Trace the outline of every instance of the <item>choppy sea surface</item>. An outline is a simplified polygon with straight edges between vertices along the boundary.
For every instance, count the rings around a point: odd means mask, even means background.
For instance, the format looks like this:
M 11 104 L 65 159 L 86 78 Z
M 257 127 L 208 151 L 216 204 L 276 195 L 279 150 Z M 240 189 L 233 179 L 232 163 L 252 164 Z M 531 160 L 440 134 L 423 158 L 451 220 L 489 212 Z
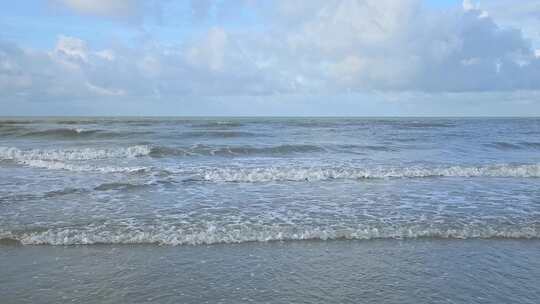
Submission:
M 534 303 L 540 296 L 539 287 L 510 288 L 516 278 L 540 279 L 538 268 L 540 229 L 540 118 L 218 118 L 0 118 L 0 263 L 22 266 L 21 255 L 50 266 L 39 255 L 71 258 L 94 250 L 102 254 L 119 249 L 118 257 L 134 259 L 140 268 L 151 255 L 149 251 L 166 256 L 179 269 L 186 270 L 180 256 L 185 252 L 196 265 L 199 252 L 206 260 L 225 259 L 234 264 L 235 256 L 261 251 L 259 256 L 272 260 L 278 270 L 292 252 L 310 262 L 329 250 L 349 255 L 351 263 L 363 263 L 355 252 L 365 254 L 368 263 L 376 251 L 388 256 L 376 263 L 400 263 L 399 257 L 394 255 L 405 244 L 411 248 L 402 257 L 414 258 L 402 265 L 413 265 L 416 255 L 445 263 L 453 259 L 443 253 L 433 257 L 429 251 L 454 246 L 454 263 L 465 270 L 467 252 L 456 249 L 471 250 L 488 259 L 486 268 L 472 269 L 471 276 L 476 279 L 500 273 L 499 285 L 502 299 L 513 294 L 520 295 L 518 303 Z M 218 297 L 189 298 L 174 296 L 163 300 L 187 302 L 215 301 Z M 304 277 L 283 275 L 285 279 L 310 280 L 309 268 L 298 270 Z M 460 303 L 459 298 L 427 298 L 432 303 Z M 313 294 L 310 302 L 328 303 L 328 294 Z M 490 303 L 474 292 L 467 302 Z M 513 263 L 520 267 L 519 271 L 494 265 Z M 322 262 L 345 266 L 327 256 Z M 352 284 L 341 291 L 356 295 Z M 415 267 L 421 278 L 431 274 Z M 166 272 L 166 266 L 161 264 L 153 271 Z M 87 245 L 69 249 L 59 245 Z M 122 261 L 118 258 L 108 262 L 111 266 Z M 252 295 L 247 298 L 265 302 Z M 249 276 L 238 279 L 249 282 Z M 86 268 L 101 267 L 84 264 Z M 273 261 L 272 251 L 278 254 Z M 452 273 L 451 265 L 445 271 Z
M 28 244 L 68 245 L 81 244 L 147 244 L 188 245 L 261 241 L 356 239 L 447 238 L 454 239 L 485 238 L 531 239 L 540 237 L 540 119 L 472 119 L 416 118 L 398 119 L 332 118 L 67 118 L 30 119 L 3 119 L 0 124 L 0 239 Z

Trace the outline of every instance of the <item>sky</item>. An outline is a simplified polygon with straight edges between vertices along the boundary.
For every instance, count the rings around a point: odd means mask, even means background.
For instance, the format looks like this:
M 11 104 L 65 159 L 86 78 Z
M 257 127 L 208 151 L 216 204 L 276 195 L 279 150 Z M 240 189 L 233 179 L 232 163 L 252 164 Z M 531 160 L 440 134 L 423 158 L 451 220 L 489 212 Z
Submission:
M 253 116 L 540 116 L 540 0 L 297 0 L 28 0 L 24 1 L 4 1 L 0 10 L 0 116 L 61 115 L 78 115 Z

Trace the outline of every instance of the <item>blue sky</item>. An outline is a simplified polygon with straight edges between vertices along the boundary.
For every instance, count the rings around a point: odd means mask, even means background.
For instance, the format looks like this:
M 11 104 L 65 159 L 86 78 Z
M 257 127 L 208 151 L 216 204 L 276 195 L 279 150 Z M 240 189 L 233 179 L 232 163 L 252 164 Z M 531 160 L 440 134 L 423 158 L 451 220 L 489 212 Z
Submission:
M 0 11 L 0 115 L 377 115 L 540 115 L 540 0 L 481 0 L 419 0 L 186 0 L 182 1 L 102 0 L 7 1 Z
M 74 36 L 85 40 L 95 46 L 104 46 L 117 40 L 127 43 L 146 33 L 169 43 L 180 43 L 182 37 L 188 36 L 194 31 L 201 31 L 212 26 L 243 27 L 256 27 L 258 19 L 256 13 L 245 12 L 232 18 L 219 18 L 211 14 L 203 21 L 198 20 L 189 1 L 169 1 L 166 10 L 159 8 L 149 12 L 142 21 L 136 18 L 109 18 L 97 15 L 75 13 L 67 7 L 61 5 L 61 1 L 28 0 L 9 3 L 8 8 L 0 11 L 0 18 L 2 27 L 0 31 L 0 39 L 16 42 L 27 47 L 46 49 L 53 47 L 56 42 L 58 35 Z M 442 10 L 461 5 L 460 0 L 426 0 L 425 5 Z

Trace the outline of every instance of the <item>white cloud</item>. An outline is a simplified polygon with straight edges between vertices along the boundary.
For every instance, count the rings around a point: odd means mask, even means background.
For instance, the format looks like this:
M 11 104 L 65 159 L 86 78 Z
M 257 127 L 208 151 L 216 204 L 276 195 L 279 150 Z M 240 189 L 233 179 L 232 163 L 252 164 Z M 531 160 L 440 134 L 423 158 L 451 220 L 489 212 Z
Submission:
M 106 50 L 103 50 L 96 52 L 95 53 L 96 56 L 100 57 L 109 61 L 114 61 L 115 59 L 115 55 L 114 51 L 113 51 L 109 49 L 104 49 Z
M 465 10 L 437 11 L 426 9 L 420 1 L 329 0 L 325 1 L 298 2 L 278 1 L 278 16 L 272 19 L 274 32 L 270 33 L 277 41 L 270 41 L 270 58 L 277 52 L 280 57 L 277 64 L 285 69 L 294 71 L 291 75 L 301 74 L 304 79 L 324 83 L 320 88 L 338 90 L 364 90 L 368 89 L 450 91 L 485 90 L 527 88 L 536 86 L 526 79 L 539 79 L 538 63 L 527 40 L 518 31 L 500 28 L 487 13 L 468 1 L 463 2 Z M 280 44 L 279 40 L 287 41 L 285 45 Z M 524 77 L 515 77 L 516 73 Z
M 511 27 L 521 29 L 527 38 L 531 39 L 536 48 L 540 48 L 540 0 L 523 0 L 519 1 L 511 0 L 491 0 L 489 1 L 481 1 L 480 4 L 482 9 L 487 11 L 492 18 L 497 21 L 500 26 L 505 27 Z
M 469 11 L 478 9 L 478 6 L 474 4 L 473 4 L 472 0 L 463 0 L 462 5 L 462 6 L 465 11 Z
M 55 48 L 52 55 L 57 57 L 65 61 L 79 61 L 88 62 L 88 51 L 87 47 L 86 42 L 78 38 L 61 35 L 58 38 Z
M 117 45 L 97 50 L 80 38 L 60 36 L 54 49 L 48 52 L 25 50 L 12 45 L 0 44 L 0 95 L 11 96 L 24 91 L 28 99 L 60 97 L 74 99 L 95 96 L 157 97 L 245 95 L 250 96 L 285 94 L 330 94 L 346 92 L 392 91 L 448 92 L 540 90 L 540 58 L 519 30 L 499 27 L 495 20 L 473 3 L 465 1 L 461 7 L 445 11 L 428 9 L 418 0 L 323 0 L 299 1 L 277 0 L 270 2 L 240 1 L 230 5 L 244 6 L 264 20 L 265 26 L 254 30 L 245 29 L 240 31 L 223 26 L 216 26 L 174 48 L 157 42 L 129 47 Z M 130 11 L 137 1 L 67 1 L 66 5 L 85 13 L 101 15 L 119 15 L 121 11 Z
M 88 82 L 86 82 L 86 86 L 90 91 L 99 95 L 110 96 L 123 96 L 126 94 L 124 90 L 120 89 L 110 89 L 101 87 Z

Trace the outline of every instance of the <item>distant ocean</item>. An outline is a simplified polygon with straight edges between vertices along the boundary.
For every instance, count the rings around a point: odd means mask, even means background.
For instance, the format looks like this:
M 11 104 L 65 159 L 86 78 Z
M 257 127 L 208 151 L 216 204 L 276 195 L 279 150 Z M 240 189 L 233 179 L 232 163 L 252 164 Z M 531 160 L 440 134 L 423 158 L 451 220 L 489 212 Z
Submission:
M 220 303 L 261 302 L 293 302 L 411 303 L 537 303 L 540 298 L 540 154 L 540 119 L 530 118 L 0 118 L 0 292 L 12 303 L 85 299 L 89 291 L 97 292 L 88 302 L 132 296 L 135 302 L 146 302 L 154 282 L 173 285 L 159 302 Z M 36 288 L 27 289 L 24 276 L 33 277 L 33 269 L 50 278 L 75 280 L 57 285 L 48 280 L 43 281 L 46 297 L 40 297 Z M 108 298 L 98 280 L 115 286 Z M 122 282 L 113 280 L 129 274 L 123 295 Z M 85 272 L 99 271 L 93 278 L 83 278 Z M 384 291 L 378 299 L 372 294 L 377 287 Z M 281 286 L 276 277 L 294 282 Z M 237 281 L 227 282 L 226 271 Z M 72 291 L 80 284 L 79 297 Z M 477 291 L 473 284 L 486 284 Z M 315 288 L 302 295 L 302 288 Z M 35 269 L 25 264 L 36 262 Z

